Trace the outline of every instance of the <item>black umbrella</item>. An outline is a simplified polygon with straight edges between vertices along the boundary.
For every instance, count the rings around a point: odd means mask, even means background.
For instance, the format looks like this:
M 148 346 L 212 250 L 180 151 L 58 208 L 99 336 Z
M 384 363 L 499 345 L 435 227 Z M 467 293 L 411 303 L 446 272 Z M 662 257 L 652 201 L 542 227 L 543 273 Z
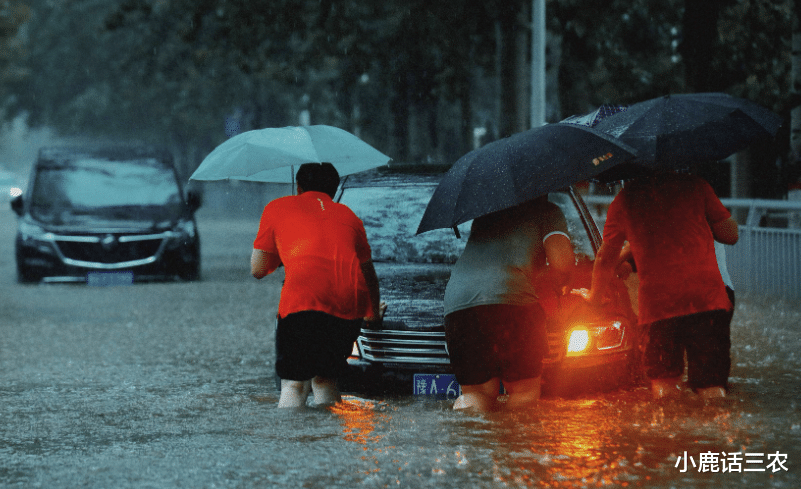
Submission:
M 615 105 L 605 104 L 600 106 L 595 110 L 586 114 L 580 115 L 575 115 L 565 118 L 561 122 L 565 123 L 578 124 L 586 126 L 593 127 L 596 125 L 603 119 L 621 111 L 624 111 L 629 107 L 624 105 Z
M 595 128 L 620 139 L 635 148 L 638 153 L 634 163 L 653 169 L 671 169 L 685 167 L 694 163 L 723 159 L 760 139 L 774 137 L 781 124 L 781 118 L 767 109 L 748 100 L 721 93 L 688 94 L 668 95 L 633 104 L 625 110 L 603 118 L 595 124 Z M 621 167 L 614 170 L 617 174 L 625 168 Z
M 546 193 L 564 188 L 576 182 L 585 180 L 634 156 L 635 150 L 615 138 L 588 127 L 572 124 L 554 123 L 529 130 L 488 144 L 461 157 L 443 177 L 427 206 L 416 234 L 435 229 L 454 227 L 459 224 L 496 211 L 513 207 Z

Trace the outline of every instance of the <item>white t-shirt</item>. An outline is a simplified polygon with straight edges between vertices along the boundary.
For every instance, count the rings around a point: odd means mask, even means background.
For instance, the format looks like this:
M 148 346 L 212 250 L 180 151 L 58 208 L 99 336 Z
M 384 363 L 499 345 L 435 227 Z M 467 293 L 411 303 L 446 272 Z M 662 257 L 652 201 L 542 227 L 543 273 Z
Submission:
M 726 286 L 733 290 L 734 290 L 733 283 L 727 269 L 725 245 L 716 241 L 715 242 L 715 251 L 717 259 L 718 267 L 720 271 L 722 279 Z

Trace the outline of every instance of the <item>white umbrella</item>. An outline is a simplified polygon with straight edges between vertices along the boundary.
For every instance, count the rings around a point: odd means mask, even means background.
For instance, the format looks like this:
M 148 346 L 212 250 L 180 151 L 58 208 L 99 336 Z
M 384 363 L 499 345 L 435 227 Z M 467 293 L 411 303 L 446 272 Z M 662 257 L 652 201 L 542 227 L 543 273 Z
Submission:
M 386 165 L 390 158 L 356 136 L 342 129 L 325 125 L 270 128 L 248 131 L 233 137 L 216 147 L 201 163 L 189 179 L 206 181 L 223 180 L 241 180 L 280 183 L 294 183 L 295 166 L 312 162 L 331 162 L 341 176 L 359 172 Z

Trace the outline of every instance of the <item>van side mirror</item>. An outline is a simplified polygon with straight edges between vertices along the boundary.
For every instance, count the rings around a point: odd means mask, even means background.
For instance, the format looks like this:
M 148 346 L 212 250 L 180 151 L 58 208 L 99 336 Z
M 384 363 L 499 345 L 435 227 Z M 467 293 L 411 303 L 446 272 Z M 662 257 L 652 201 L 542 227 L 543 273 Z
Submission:
M 189 208 L 190 212 L 194 213 L 201 207 L 202 203 L 202 194 L 195 190 L 189 190 L 187 193 L 186 202 Z
M 11 199 L 10 204 L 11 209 L 20 217 L 23 215 L 23 210 L 24 206 L 23 195 L 18 195 Z

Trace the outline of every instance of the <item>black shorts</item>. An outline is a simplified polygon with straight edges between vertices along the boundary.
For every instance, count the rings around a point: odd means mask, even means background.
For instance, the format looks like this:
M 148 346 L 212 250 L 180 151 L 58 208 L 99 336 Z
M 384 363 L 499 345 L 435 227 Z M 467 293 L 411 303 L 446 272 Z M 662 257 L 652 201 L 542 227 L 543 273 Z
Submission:
M 727 388 L 731 364 L 730 355 L 730 311 L 722 310 L 715 310 L 657 321 L 643 327 L 644 366 L 646 375 L 650 379 L 672 378 L 681 376 L 684 371 L 684 355 L 686 351 L 688 384 L 693 389 L 721 386 Z
M 340 378 L 347 368 L 347 358 L 351 354 L 353 344 L 358 336 L 363 323 L 362 319 L 346 320 L 318 311 L 303 311 L 279 318 L 276 331 L 276 373 L 282 379 L 300 381 L 309 380 L 316 376 L 332 379 Z
M 496 377 L 502 380 L 513 381 L 539 377 L 542 372 L 542 361 L 547 351 L 547 337 L 544 312 L 538 304 L 522 306 L 496 304 L 478 306 L 453 312 L 445 317 L 446 341 L 452 368 L 458 382 L 462 385 L 475 385 L 482 384 Z

